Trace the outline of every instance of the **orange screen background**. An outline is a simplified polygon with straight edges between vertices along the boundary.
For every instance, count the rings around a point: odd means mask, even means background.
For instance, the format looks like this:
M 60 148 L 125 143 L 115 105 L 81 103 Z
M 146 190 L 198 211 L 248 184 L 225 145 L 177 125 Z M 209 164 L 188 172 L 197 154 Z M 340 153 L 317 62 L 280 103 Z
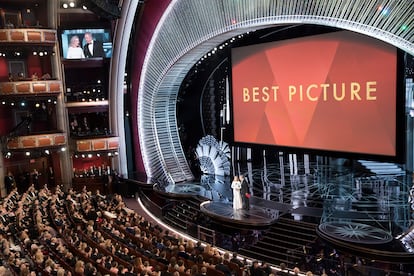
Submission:
M 283 146 L 290 147 L 396 156 L 396 93 L 397 59 L 396 48 L 381 41 L 351 32 L 342 31 L 333 33 L 236 48 L 232 49 L 232 95 L 234 138 L 235 142 Z M 334 96 L 333 85 L 336 84 L 336 100 Z M 354 87 L 359 84 L 360 90 Z M 369 93 L 366 88 L 368 82 Z

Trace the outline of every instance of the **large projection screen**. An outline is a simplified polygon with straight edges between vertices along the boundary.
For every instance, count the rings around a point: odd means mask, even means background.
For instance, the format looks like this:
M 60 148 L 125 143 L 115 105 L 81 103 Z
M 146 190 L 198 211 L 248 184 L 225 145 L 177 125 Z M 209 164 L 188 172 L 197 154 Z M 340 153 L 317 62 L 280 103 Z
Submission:
M 341 31 L 330 33 L 241 47 L 232 49 L 232 100 L 234 141 L 238 143 L 256 144 L 319 150 L 395 157 L 397 153 L 397 51 L 395 47 L 375 39 L 348 31 Z

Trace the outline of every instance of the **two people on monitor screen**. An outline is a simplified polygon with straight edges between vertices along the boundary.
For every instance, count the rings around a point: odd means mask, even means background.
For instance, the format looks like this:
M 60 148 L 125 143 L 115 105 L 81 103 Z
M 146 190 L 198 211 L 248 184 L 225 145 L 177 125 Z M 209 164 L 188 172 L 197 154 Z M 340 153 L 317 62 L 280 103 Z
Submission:
M 75 35 L 71 37 L 67 53 L 66 58 L 71 59 L 77 59 L 97 57 L 104 57 L 104 51 L 102 43 L 93 39 L 93 34 L 87 31 L 84 35 L 84 39 L 86 43 L 82 48 L 80 44 L 80 40 L 79 36 Z

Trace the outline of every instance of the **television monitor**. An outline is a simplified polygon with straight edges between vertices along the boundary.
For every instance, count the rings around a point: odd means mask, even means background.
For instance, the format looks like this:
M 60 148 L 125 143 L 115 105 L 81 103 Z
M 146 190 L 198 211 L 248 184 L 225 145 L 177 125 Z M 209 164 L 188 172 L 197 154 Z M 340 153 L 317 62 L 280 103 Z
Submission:
M 92 36 L 93 40 L 102 45 L 103 50 L 103 54 L 97 57 L 107 58 L 111 58 L 112 54 L 112 38 L 110 29 L 102 28 L 78 28 L 74 29 L 65 29 L 61 30 L 60 35 L 61 53 L 63 58 L 65 59 L 88 58 L 88 56 L 84 56 L 72 55 L 69 54 L 69 46 L 73 37 L 77 36 L 79 39 L 79 46 L 82 50 L 87 43 L 85 38 L 85 34 L 90 33 Z
M 356 154 L 367 156 L 385 157 L 389 159 L 401 158 L 403 136 L 399 130 L 404 128 L 403 119 L 404 115 L 401 111 L 402 93 L 398 93 L 399 79 L 396 47 L 376 39 L 349 31 L 339 31 L 330 33 L 233 48 L 231 53 L 232 69 L 231 82 L 234 143 L 257 145 L 269 145 L 287 148 Z

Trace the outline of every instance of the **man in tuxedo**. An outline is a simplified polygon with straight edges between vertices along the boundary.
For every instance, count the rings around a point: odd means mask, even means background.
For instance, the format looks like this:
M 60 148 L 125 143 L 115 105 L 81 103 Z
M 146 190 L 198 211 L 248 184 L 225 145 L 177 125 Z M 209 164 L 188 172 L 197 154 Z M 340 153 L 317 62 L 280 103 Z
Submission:
M 219 256 L 218 258 L 218 262 L 215 266 L 215 269 L 223 272 L 225 276 L 231 276 L 231 271 L 229 267 L 227 266 L 229 265 L 224 264 L 224 260 L 222 256 Z
M 241 184 L 241 190 L 243 205 L 243 209 L 248 210 L 250 209 L 250 193 L 249 186 L 247 180 L 244 176 L 245 175 L 240 175 L 239 180 L 240 178 Z
M 105 55 L 102 43 L 94 40 L 93 37 L 92 33 L 88 32 L 86 32 L 84 36 L 86 43 L 83 48 L 84 54 L 86 58 L 99 57 L 104 57 Z

